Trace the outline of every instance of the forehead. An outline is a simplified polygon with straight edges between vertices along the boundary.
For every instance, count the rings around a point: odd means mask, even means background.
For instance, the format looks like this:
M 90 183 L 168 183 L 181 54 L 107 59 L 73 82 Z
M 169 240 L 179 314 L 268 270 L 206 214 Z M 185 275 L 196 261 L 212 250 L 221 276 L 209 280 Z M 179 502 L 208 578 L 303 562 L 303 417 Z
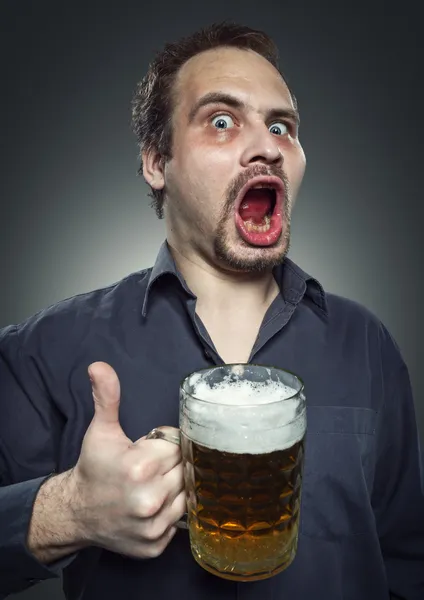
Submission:
M 291 96 L 287 86 L 277 69 L 262 56 L 251 50 L 225 47 L 206 51 L 193 57 L 183 65 L 178 74 L 176 81 L 175 90 L 180 108 L 188 108 L 207 92 L 222 91 L 235 94 L 245 101 L 259 108 L 266 108 L 270 105 L 293 107 Z

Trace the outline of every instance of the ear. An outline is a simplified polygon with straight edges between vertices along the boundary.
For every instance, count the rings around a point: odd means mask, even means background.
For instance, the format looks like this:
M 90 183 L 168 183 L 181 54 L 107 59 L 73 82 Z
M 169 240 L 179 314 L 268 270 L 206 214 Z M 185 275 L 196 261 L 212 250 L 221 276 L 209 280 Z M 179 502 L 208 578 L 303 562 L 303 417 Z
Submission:
M 164 173 L 164 166 L 162 156 L 154 149 L 142 152 L 143 176 L 147 183 L 155 190 L 162 190 L 165 184 Z

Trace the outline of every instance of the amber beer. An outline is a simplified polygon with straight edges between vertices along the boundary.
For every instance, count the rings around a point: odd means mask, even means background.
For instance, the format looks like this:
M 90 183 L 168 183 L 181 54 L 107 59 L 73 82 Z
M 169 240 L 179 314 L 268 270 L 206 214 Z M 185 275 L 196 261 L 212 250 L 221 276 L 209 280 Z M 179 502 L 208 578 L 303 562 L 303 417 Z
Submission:
M 191 395 L 187 381 L 181 396 L 181 413 L 180 417 L 181 441 L 187 496 L 190 542 L 194 557 L 203 568 L 224 578 L 242 581 L 251 581 L 268 578 L 287 568 L 294 558 L 297 547 L 306 420 L 305 403 L 301 382 L 294 375 L 272 368 L 252 365 L 232 366 L 227 365 L 196 374 L 191 375 Z

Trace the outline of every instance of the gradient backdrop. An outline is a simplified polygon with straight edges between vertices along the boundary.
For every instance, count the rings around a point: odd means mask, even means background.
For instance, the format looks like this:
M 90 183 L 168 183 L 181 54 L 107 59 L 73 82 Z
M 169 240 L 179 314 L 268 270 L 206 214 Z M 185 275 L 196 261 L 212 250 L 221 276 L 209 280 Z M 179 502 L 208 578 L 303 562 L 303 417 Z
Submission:
M 144 182 L 137 176 L 137 147 L 130 129 L 130 100 L 137 81 L 142 77 L 153 54 L 164 43 L 212 21 L 231 18 L 269 32 L 279 44 L 282 67 L 299 100 L 301 116 L 300 136 L 308 158 L 307 174 L 295 209 L 291 257 L 322 282 L 326 289 L 360 301 L 378 315 L 394 335 L 409 366 L 415 394 L 421 436 L 424 437 L 424 378 L 418 345 L 423 336 L 423 320 L 418 299 L 423 295 L 422 226 L 423 115 L 420 94 L 423 54 L 417 2 L 404 1 L 393 5 L 385 1 L 352 2 L 271 2 L 264 0 L 251 4 L 216 0 L 194 9 L 189 2 L 75 2 L 2 0 L 0 7 L 1 80 L 0 327 L 18 321 L 63 298 L 109 284 L 131 272 L 151 265 L 164 236 L 164 224 L 156 219 Z M 49 600 L 62 598 L 59 581 L 49 581 L 18 597 Z

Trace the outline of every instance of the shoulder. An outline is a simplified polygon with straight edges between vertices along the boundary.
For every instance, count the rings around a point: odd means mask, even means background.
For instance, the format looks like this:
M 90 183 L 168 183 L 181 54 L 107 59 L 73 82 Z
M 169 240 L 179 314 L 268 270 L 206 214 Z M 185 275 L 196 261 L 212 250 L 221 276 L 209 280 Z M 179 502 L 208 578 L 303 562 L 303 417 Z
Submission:
M 325 296 L 327 301 L 329 317 L 337 323 L 346 322 L 352 322 L 364 325 L 366 324 L 378 327 L 382 323 L 376 314 L 364 305 L 357 301 L 337 294 L 326 292 Z
M 371 350 L 375 350 L 380 356 L 383 362 L 393 364 L 395 362 L 401 365 L 403 361 L 399 347 L 393 335 L 389 330 L 385 323 L 369 308 L 357 301 L 332 293 L 326 293 L 326 297 L 328 308 L 328 322 L 330 330 L 340 337 L 344 338 L 345 342 L 351 344 L 356 340 L 361 348 Z
M 29 350 L 34 345 L 49 343 L 49 345 L 78 344 L 90 328 L 97 322 L 105 320 L 110 320 L 121 310 L 134 305 L 141 305 L 146 289 L 151 268 L 129 274 L 124 278 L 108 286 L 69 297 L 47 307 L 32 315 L 20 323 L 11 325 L 0 330 L 0 348 L 16 344 Z

